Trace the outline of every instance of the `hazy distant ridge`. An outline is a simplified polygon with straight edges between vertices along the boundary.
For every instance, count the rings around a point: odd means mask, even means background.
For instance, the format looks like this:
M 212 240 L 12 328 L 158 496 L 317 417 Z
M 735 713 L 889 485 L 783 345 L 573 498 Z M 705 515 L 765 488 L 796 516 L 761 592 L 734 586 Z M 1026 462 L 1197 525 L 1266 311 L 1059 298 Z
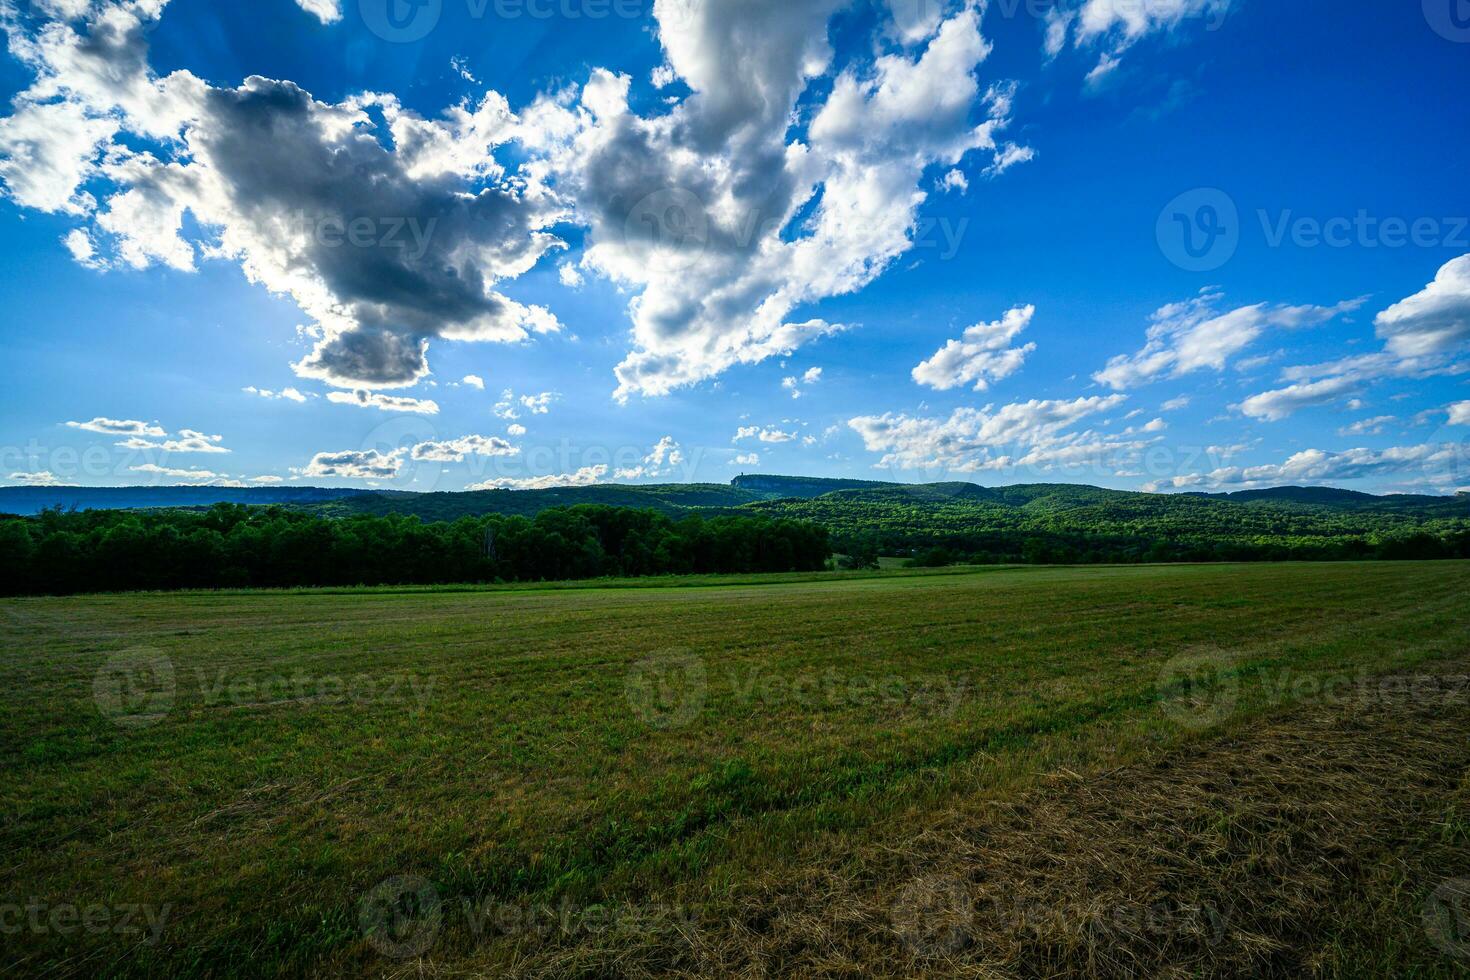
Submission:
M 695 510 L 730 508 L 767 501 L 808 500 L 839 493 L 844 500 L 879 499 L 936 503 L 981 502 L 1013 506 L 1072 507 L 1124 502 L 1136 506 L 1182 498 L 1240 503 L 1264 503 L 1390 512 L 1423 511 L 1439 516 L 1470 516 L 1470 494 L 1451 497 L 1416 495 L 1377 495 L 1328 487 L 1284 487 L 1210 494 L 1157 495 L 1072 484 L 1035 484 L 993 488 L 965 482 L 912 484 L 846 479 L 753 474 L 737 476 L 728 484 L 614 484 L 521 491 L 499 490 L 430 493 L 303 486 L 254 487 L 186 486 L 140 487 L 0 487 L 0 513 L 30 515 L 55 506 L 65 509 L 127 509 L 173 507 L 206 507 L 216 503 L 303 506 L 336 514 L 416 514 L 427 519 L 447 519 L 488 512 L 533 515 L 548 508 L 588 503 L 652 508 L 673 514 Z

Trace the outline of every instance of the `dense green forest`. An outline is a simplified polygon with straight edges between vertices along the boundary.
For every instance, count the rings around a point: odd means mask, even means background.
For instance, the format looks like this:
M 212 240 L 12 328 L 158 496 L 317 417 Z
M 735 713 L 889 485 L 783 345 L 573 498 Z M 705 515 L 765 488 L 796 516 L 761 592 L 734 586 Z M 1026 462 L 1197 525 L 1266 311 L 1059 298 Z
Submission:
M 409 514 L 433 522 L 491 513 L 533 515 L 550 508 L 590 504 L 645 508 L 681 516 L 699 509 L 736 507 L 753 502 L 788 497 L 810 497 L 838 490 L 903 486 L 890 483 L 838 479 L 743 475 L 726 484 L 630 484 L 608 483 L 521 491 L 505 489 L 473 491 L 439 492 L 300 486 L 229 487 L 216 485 L 108 487 L 30 486 L 0 487 L 0 514 L 35 515 L 46 509 L 81 510 L 208 507 L 215 503 L 237 503 L 258 506 L 282 505 L 308 509 L 330 516 Z
M 0 487 L 0 514 L 35 515 L 46 509 L 81 510 L 208 507 L 216 503 L 236 503 L 258 506 L 280 505 L 304 509 L 330 516 L 405 514 L 436 522 L 489 513 L 534 515 L 546 509 L 587 504 L 645 508 L 681 516 L 700 508 L 728 507 L 795 494 L 746 488 L 733 484 L 674 484 L 648 485 L 607 483 L 520 491 L 507 489 L 451 492 L 421 492 L 397 490 L 295 486 L 229 487 L 223 486 L 61 487 L 30 486 Z
M 845 556 L 845 567 L 872 567 L 880 555 L 901 557 L 918 564 L 1470 558 L 1470 497 L 1377 496 L 1329 488 L 1288 487 L 1224 495 L 1146 494 L 1064 484 L 987 487 L 966 483 L 912 485 L 772 476 L 741 476 L 728 485 L 620 485 L 426 494 L 390 491 L 332 492 L 294 487 L 291 503 L 271 507 L 197 506 L 200 488 L 131 488 L 132 497 L 157 501 L 153 510 L 49 510 L 33 517 L 0 518 L 0 588 L 9 593 L 145 588 L 383 584 L 541 580 L 676 573 L 821 569 L 832 549 Z
M 839 491 L 808 499 L 787 499 L 746 504 L 739 512 L 810 521 L 831 530 L 836 551 L 912 556 L 927 565 L 956 561 L 1048 563 L 1456 558 L 1470 557 L 1470 498 L 1337 496 L 1336 490 L 1314 496 L 1292 487 L 1276 496 L 1260 496 L 1243 501 L 1205 496 L 1130 493 L 1070 485 L 1037 485 L 994 488 L 958 483 Z
M 33 518 L 0 518 L 0 593 L 9 594 L 234 587 L 272 587 L 553 580 L 676 573 L 721 573 L 814 570 L 824 568 L 831 553 L 826 530 L 807 523 L 759 515 L 672 518 L 655 510 L 589 505 L 544 510 L 534 517 L 494 514 L 433 523 L 398 514 L 337 519 L 280 507 L 256 508 L 226 503 L 199 510 L 44 512 Z

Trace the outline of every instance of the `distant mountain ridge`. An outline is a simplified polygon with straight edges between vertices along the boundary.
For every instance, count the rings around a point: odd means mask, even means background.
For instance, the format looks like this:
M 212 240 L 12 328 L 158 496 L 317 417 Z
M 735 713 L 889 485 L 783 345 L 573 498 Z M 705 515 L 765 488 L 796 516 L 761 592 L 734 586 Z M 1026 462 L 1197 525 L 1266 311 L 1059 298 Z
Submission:
M 1340 503 L 1369 501 L 1379 499 L 1383 496 L 1403 496 L 1399 495 L 1376 495 L 1353 490 L 1325 487 L 1299 486 L 1283 486 L 1273 488 L 1211 493 L 1195 492 L 1186 495 L 1239 501 L 1268 500 L 1289 500 L 1305 503 Z
M 337 515 L 405 513 L 433 520 L 492 512 L 531 516 L 548 508 L 586 503 L 651 508 L 672 514 L 700 510 L 734 508 L 780 500 L 811 500 L 835 494 L 848 501 L 904 500 L 919 503 L 986 503 L 1003 506 L 1052 509 L 1185 498 L 1245 504 L 1271 504 L 1353 510 L 1396 511 L 1426 510 L 1442 516 L 1470 515 L 1470 496 L 1376 495 L 1338 488 L 1289 486 L 1223 493 L 1151 494 L 1076 484 L 1037 484 L 989 487 L 967 482 L 916 484 L 834 478 L 741 474 L 726 484 L 605 484 L 525 490 L 434 492 L 298 486 L 250 487 L 196 486 L 126 487 L 0 487 L 0 513 L 31 515 L 46 509 L 130 509 L 209 506 L 215 503 L 306 507 Z
M 731 480 L 731 487 L 756 493 L 781 497 L 807 498 L 841 490 L 885 488 L 907 486 L 903 484 L 890 482 L 835 478 L 798 477 L 770 475 L 749 475 L 743 474 Z
M 264 506 L 313 504 L 356 496 L 366 492 L 360 489 L 301 486 L 248 487 L 205 486 L 117 487 L 19 486 L 0 488 L 0 513 L 31 515 L 50 508 L 74 509 L 132 509 L 170 507 L 206 507 L 218 503 L 235 503 Z
M 1297 486 L 1283 486 L 1274 488 L 1236 491 L 1225 493 L 1202 493 L 1189 495 L 1239 502 L 1270 501 L 1320 505 L 1380 508 L 1386 506 L 1401 505 L 1414 506 L 1433 501 L 1453 501 L 1459 499 L 1470 499 L 1470 494 L 1460 493 L 1454 496 L 1436 496 L 1405 494 L 1376 495 L 1359 491 L 1327 487 Z
M 835 551 L 845 555 L 876 553 L 939 563 L 960 559 L 986 563 L 1084 563 L 1122 561 L 1310 560 L 1379 557 L 1470 557 L 1470 494 L 1451 497 L 1370 494 L 1320 487 L 1287 487 L 1216 494 L 1153 494 L 1070 484 L 1037 484 L 989 487 L 967 482 L 920 484 L 770 475 L 741 475 L 728 484 L 598 485 L 516 491 L 498 490 L 433 493 L 305 487 L 0 488 L 0 511 L 32 515 L 49 506 L 81 510 L 203 508 L 219 502 L 280 506 L 332 518 L 403 516 L 435 524 L 494 514 L 535 520 L 547 510 L 585 504 L 655 510 L 677 521 L 687 517 L 753 516 L 810 523 L 826 528 Z

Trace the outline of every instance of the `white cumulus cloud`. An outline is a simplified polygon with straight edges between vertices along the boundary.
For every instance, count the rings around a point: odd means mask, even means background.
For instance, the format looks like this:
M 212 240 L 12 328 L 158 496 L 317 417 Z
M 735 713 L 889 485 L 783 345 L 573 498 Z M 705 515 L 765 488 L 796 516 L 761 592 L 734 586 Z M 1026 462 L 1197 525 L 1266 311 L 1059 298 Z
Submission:
M 737 442 L 749 439 L 757 439 L 762 442 L 776 444 L 790 442 L 797 439 L 797 433 L 785 431 L 773 426 L 740 426 L 731 441 Z
M 1021 347 L 1010 347 L 1012 341 L 1030 325 L 1035 313 L 1034 305 L 1010 309 L 1000 320 L 988 323 L 978 323 L 966 329 L 959 340 L 950 340 L 930 358 L 912 369 L 913 381 L 939 390 L 947 390 L 963 385 L 972 385 L 975 391 L 985 391 L 992 382 L 1004 379 L 1020 369 L 1028 355 L 1037 348 L 1033 342 Z
M 980 33 L 980 9 L 967 2 L 947 17 L 905 19 L 900 31 L 914 47 L 837 68 L 826 30 L 841 1 L 657 0 L 654 9 L 668 70 L 690 90 L 656 114 L 638 115 L 629 108 L 630 78 L 596 70 L 571 105 L 546 103 L 524 115 L 546 133 L 547 159 L 589 231 L 581 266 L 629 288 L 634 347 L 617 368 L 617 398 L 660 394 L 713 377 L 735 364 L 759 362 L 843 329 L 819 316 L 796 317 L 797 308 L 863 288 L 912 246 L 925 172 L 936 163 L 954 167 L 970 152 L 995 155 L 1012 106 L 1008 87 L 982 87 L 976 75 L 990 48 Z M 793 115 L 815 79 L 836 72 L 831 93 L 816 96 L 804 137 L 792 129 Z
M 1037 400 L 981 409 L 959 408 L 947 418 L 925 418 L 892 413 L 851 418 L 848 426 L 860 435 L 867 450 L 884 454 L 878 466 L 901 469 L 942 469 L 959 473 L 1024 467 L 1045 468 L 1069 462 L 1084 462 L 1139 449 L 1146 443 L 1070 430 L 1085 419 L 1108 411 L 1125 402 L 1127 395 L 1112 395 L 1063 400 Z
M 308 395 L 304 394 L 294 387 L 287 387 L 277 391 L 269 389 L 263 389 L 253 386 L 245 386 L 242 391 L 268 399 L 274 399 L 287 400 L 303 404 L 310 397 L 318 397 L 314 394 Z
M 512 490 L 532 490 L 594 485 L 603 481 L 609 469 L 606 465 L 596 465 L 581 468 L 571 473 L 523 478 L 497 478 L 471 485 L 468 489 L 473 490 L 507 489 Z
M 484 457 L 516 455 L 520 450 L 503 438 L 493 436 L 467 435 L 454 440 L 425 442 L 414 445 L 409 455 L 415 461 L 459 462 L 471 455 Z
M 663 436 L 641 463 L 635 467 L 618 469 L 614 474 L 617 479 L 634 479 L 658 477 L 669 475 L 686 460 L 679 443 L 670 436 Z
M 69 427 L 107 435 L 142 436 L 158 438 L 165 437 L 168 433 L 156 423 L 147 423 L 135 420 L 120 420 L 103 417 L 96 417 L 86 422 L 70 421 L 64 423 Z
M 433 400 L 388 395 L 359 389 L 351 392 L 341 391 L 328 392 L 327 399 L 333 403 L 344 404 L 390 412 L 399 412 L 413 414 L 434 415 L 439 413 L 439 405 Z
M 1310 382 L 1290 385 L 1286 387 L 1249 396 L 1236 406 L 1232 406 L 1246 416 L 1267 421 L 1280 421 L 1292 415 L 1301 408 L 1332 403 L 1360 390 L 1362 385 L 1359 379 L 1349 376 L 1341 376 Z
M 356 479 L 388 479 L 396 476 L 403 466 L 402 452 L 382 453 L 375 449 L 370 450 L 330 452 L 317 453 L 301 473 L 308 477 L 330 477 Z
M 1115 356 L 1104 369 L 1093 374 L 1093 379 L 1116 390 L 1126 390 L 1162 377 L 1177 377 L 1201 370 L 1223 371 L 1231 358 L 1251 345 L 1269 328 L 1296 329 L 1323 324 L 1361 307 L 1363 299 L 1350 300 L 1332 306 L 1255 304 L 1220 313 L 1216 305 L 1224 295 L 1208 290 L 1187 301 L 1163 306 L 1153 315 L 1145 346 L 1135 354 Z
M 303 10 L 319 19 L 322 24 L 332 24 L 342 19 L 342 13 L 339 0 L 295 0 Z
M 291 298 L 313 319 L 316 347 L 294 365 L 297 373 L 349 389 L 409 386 L 428 372 L 427 353 L 431 339 L 513 342 L 560 328 L 550 311 L 510 300 L 496 286 L 523 273 L 560 242 L 546 229 L 564 216 L 567 207 L 531 173 L 507 173 L 493 151 L 514 138 L 518 122 L 501 95 L 490 91 L 476 104 L 452 105 L 436 118 L 418 116 L 389 95 L 359 94 L 334 103 L 318 100 L 293 82 L 250 76 L 236 87 L 215 86 L 183 70 L 161 78 L 149 65 L 147 36 L 167 8 L 167 0 L 98 0 L 83 8 L 34 7 L 6 19 L 11 51 L 35 77 L 0 123 L 0 181 L 17 204 L 85 219 L 90 253 L 71 235 L 67 246 L 85 264 L 162 265 L 188 272 L 207 259 L 233 260 L 251 281 Z M 303 7 L 325 22 L 341 16 L 336 0 L 301 0 Z
M 35 486 L 56 486 L 60 485 L 58 478 L 49 471 L 37 471 L 33 472 L 10 472 L 8 479 L 24 485 Z
M 1378 336 L 1384 340 L 1388 351 L 1401 358 L 1420 358 L 1453 353 L 1465 347 L 1470 340 L 1470 253 L 1450 261 L 1440 268 L 1434 280 L 1421 291 L 1394 304 L 1379 314 L 1375 320 Z
M 1382 433 L 1386 427 L 1397 423 L 1398 419 L 1394 416 L 1385 415 L 1362 419 L 1338 429 L 1338 435 L 1345 436 L 1378 435 Z
M 192 429 L 181 429 L 177 438 L 159 441 L 133 436 L 117 444 L 125 448 L 140 450 L 155 450 L 172 453 L 230 453 L 229 449 L 221 445 L 223 439 L 223 435 L 209 435 Z
M 145 463 L 128 468 L 132 471 L 149 474 L 154 476 L 195 481 L 214 480 L 222 479 L 222 475 L 208 470 L 193 468 L 186 469 L 180 468 L 172 468 L 153 463 Z
M 1207 473 L 1183 475 L 1144 487 L 1151 491 L 1192 486 L 1232 489 L 1247 489 L 1271 486 L 1334 483 L 1379 476 L 1410 476 L 1428 486 L 1449 490 L 1461 488 L 1468 472 L 1465 445 L 1449 443 L 1426 443 L 1378 450 L 1356 448 L 1340 451 L 1310 449 L 1294 454 L 1282 463 L 1243 467 L 1221 467 Z

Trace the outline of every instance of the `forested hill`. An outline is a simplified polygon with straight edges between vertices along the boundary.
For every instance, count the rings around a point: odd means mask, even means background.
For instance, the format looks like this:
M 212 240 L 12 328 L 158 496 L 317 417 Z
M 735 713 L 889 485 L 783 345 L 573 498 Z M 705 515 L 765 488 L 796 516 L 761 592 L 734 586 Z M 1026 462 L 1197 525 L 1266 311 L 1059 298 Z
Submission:
M 440 520 L 491 513 L 530 516 L 550 508 L 580 504 L 598 504 L 655 509 L 668 514 L 686 513 L 696 508 L 731 507 L 780 495 L 753 491 L 726 484 L 690 484 L 644 485 L 603 484 L 583 487 L 562 487 L 523 491 L 499 490 L 436 493 L 299 486 L 237 488 L 220 486 L 98 487 L 0 487 L 0 514 L 35 515 L 46 509 L 79 510 L 176 508 L 198 508 L 220 503 L 302 507 L 334 516 L 393 513 L 418 516 L 426 520 Z
M 257 487 L 190 486 L 128 487 L 0 487 L 0 514 L 34 515 L 46 509 L 79 510 L 207 507 L 218 502 L 260 506 L 300 506 L 331 516 L 405 514 L 428 520 L 448 520 L 491 513 L 531 516 L 550 508 L 588 504 L 650 508 L 672 516 L 710 508 L 732 508 L 759 501 L 783 498 L 810 498 L 838 490 L 904 486 L 870 481 L 774 476 L 741 476 L 726 484 L 604 484 L 519 491 L 499 490 L 430 493 L 301 486 Z
M 1375 495 L 1327 487 L 1284 487 L 1213 494 L 1149 494 L 1070 484 L 1043 484 L 991 487 L 965 482 L 921 484 L 769 475 L 740 475 L 727 484 L 605 484 L 518 491 L 500 490 L 431 493 L 303 486 L 248 487 L 196 486 L 128 487 L 0 487 L 0 513 L 31 515 L 46 509 L 78 510 L 99 509 L 197 508 L 219 503 L 299 507 L 334 516 L 398 513 L 435 521 L 491 513 L 531 516 L 549 508 L 588 504 L 649 508 L 673 515 L 788 500 L 806 501 L 831 497 L 827 506 L 846 510 L 879 503 L 919 506 L 986 504 L 1037 511 L 1093 508 L 1108 504 L 1163 513 L 1196 513 L 1190 500 L 1304 511 L 1361 511 L 1427 518 L 1470 517 L 1470 496 Z
M 382 515 L 393 513 L 417 516 L 425 520 L 447 520 L 490 513 L 531 517 L 547 509 L 585 504 L 653 509 L 672 516 L 710 509 L 726 509 L 773 498 L 777 495 L 746 490 L 726 484 L 671 484 L 657 485 L 601 484 L 592 486 L 558 487 L 534 490 L 494 490 L 430 493 L 383 491 L 362 493 L 316 506 L 317 511 L 331 515 L 369 514 Z
M 742 474 L 731 481 L 731 487 L 768 497 L 785 498 L 810 498 L 841 490 L 900 488 L 908 486 L 919 486 L 888 482 L 845 479 Z
M 248 489 L 197 487 L 102 489 L 0 488 L 0 511 L 37 513 L 49 500 L 65 509 L 171 507 L 199 508 L 217 501 L 283 505 L 329 517 L 403 515 L 431 522 L 494 514 L 531 517 L 554 508 L 590 504 L 650 509 L 670 517 L 760 515 L 814 522 L 828 530 L 839 553 L 868 552 L 942 560 L 1055 562 L 1380 557 L 1470 557 L 1470 497 L 1378 496 L 1323 487 L 1288 487 L 1223 494 L 1147 494 L 1067 484 L 1038 484 L 991 488 L 965 482 L 910 485 L 869 481 L 752 475 L 721 484 L 619 485 L 425 494 L 397 491 L 360 491 L 303 487 Z
M 360 493 L 305 505 L 319 513 L 335 515 L 408 513 L 426 520 L 448 520 L 491 513 L 531 516 L 550 508 L 587 504 L 651 508 L 671 516 L 752 509 L 826 514 L 833 530 L 867 523 L 877 512 L 907 522 L 898 512 L 917 507 L 916 515 L 958 516 L 961 512 L 1033 517 L 1043 512 L 1072 513 L 1075 519 L 1110 522 L 1115 514 L 1154 515 L 1165 523 L 1182 515 L 1219 514 L 1211 523 L 1222 527 L 1264 521 L 1263 510 L 1295 514 L 1298 525 L 1344 513 L 1391 518 L 1383 527 L 1396 528 L 1431 519 L 1470 518 L 1470 496 L 1376 496 L 1327 488 L 1290 487 L 1216 495 L 1149 494 L 1067 484 L 1039 484 L 992 488 L 964 482 L 917 484 L 775 476 L 741 476 L 727 484 L 602 485 L 521 491 L 499 490 L 424 494 L 386 491 Z M 1256 515 L 1247 521 L 1246 508 Z
M 1408 494 L 1376 495 L 1351 490 L 1323 487 L 1286 486 L 1274 488 L 1214 494 L 1192 494 L 1214 499 L 1245 503 L 1295 504 L 1353 510 L 1364 510 L 1384 512 L 1430 513 L 1451 516 L 1470 510 L 1470 494 L 1463 493 L 1453 497 L 1440 497 Z
M 1249 496 L 1168 495 L 1122 492 L 1086 486 L 1047 484 L 987 488 L 965 482 L 838 491 L 807 499 L 785 499 L 748 504 L 741 510 L 814 522 L 829 529 L 838 552 L 873 550 L 883 554 L 933 555 L 934 564 L 954 559 L 994 562 L 1189 561 L 1381 557 L 1470 557 L 1470 497 L 1336 495 L 1340 492 L 1307 487 L 1254 492 Z
M 46 509 L 85 510 L 207 507 L 217 503 L 232 503 L 256 506 L 317 504 L 364 494 L 362 489 L 303 486 L 236 487 L 217 486 L 93 487 L 51 486 L 0 487 L 0 514 L 34 515 Z
M 783 498 L 809 498 L 840 490 L 903 487 L 907 485 L 872 481 L 776 476 L 742 475 L 727 484 L 605 484 L 517 491 L 499 490 L 428 493 L 403 491 L 301 486 L 246 487 L 203 486 L 71 487 L 0 487 L 0 514 L 34 515 L 46 509 L 79 510 L 207 507 L 218 502 L 261 506 L 303 506 L 331 516 L 393 513 L 418 516 L 426 520 L 448 520 L 491 513 L 531 516 L 549 508 L 587 504 L 649 508 L 674 516 L 706 508 L 731 508 L 755 502 Z

